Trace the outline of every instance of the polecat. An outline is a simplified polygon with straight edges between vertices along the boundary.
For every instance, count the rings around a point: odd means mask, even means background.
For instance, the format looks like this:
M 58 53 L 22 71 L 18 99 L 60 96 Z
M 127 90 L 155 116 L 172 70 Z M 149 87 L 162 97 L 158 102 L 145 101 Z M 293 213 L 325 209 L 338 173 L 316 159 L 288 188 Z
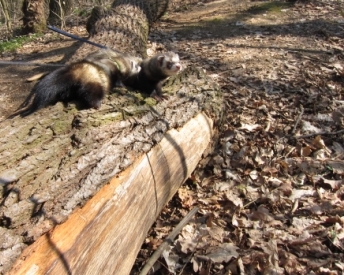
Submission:
M 134 73 L 138 73 L 140 69 L 136 58 L 107 49 L 93 53 L 84 59 L 62 67 L 45 76 L 41 81 L 36 84 L 24 102 L 20 105 L 19 109 L 26 108 L 18 111 L 11 116 L 17 115 L 26 116 L 42 108 L 55 103 L 59 101 L 66 102 L 74 100 L 80 101 L 86 108 L 99 108 L 104 97 L 115 85 L 117 81 L 122 81 Z
M 101 50 L 90 55 L 85 58 L 84 60 L 94 63 L 100 66 L 105 71 L 110 75 L 115 74 L 114 76 L 116 77 L 116 72 L 111 72 L 112 63 L 116 65 L 120 73 L 115 82 L 111 83 L 113 84 L 112 89 L 114 85 L 121 85 L 121 82 L 127 78 L 131 75 L 138 73 L 141 69 L 140 64 L 143 60 L 140 58 L 125 54 L 112 50 L 104 49 L 106 50 Z
M 145 59 L 140 63 L 141 69 L 138 73 L 133 74 L 127 78 L 123 80 L 124 85 L 136 90 L 146 93 L 153 97 L 159 101 L 165 98 L 162 94 L 162 88 L 163 80 L 167 79 L 170 76 L 177 74 L 181 70 L 182 66 L 181 66 L 178 54 L 171 52 L 166 53 L 158 54 L 150 58 Z

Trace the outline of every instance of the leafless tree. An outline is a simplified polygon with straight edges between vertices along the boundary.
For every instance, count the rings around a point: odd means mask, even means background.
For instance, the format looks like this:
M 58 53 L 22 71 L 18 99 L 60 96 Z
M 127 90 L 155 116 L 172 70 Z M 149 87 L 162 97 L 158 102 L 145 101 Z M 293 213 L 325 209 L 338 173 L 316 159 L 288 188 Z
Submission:
M 11 31 L 12 27 L 11 25 L 11 21 L 8 7 L 8 4 L 6 0 L 0 0 L 0 3 L 3 10 L 5 21 L 6 25 L 8 30 Z
M 65 16 L 70 15 L 73 9 L 74 4 L 74 0 L 50 0 L 49 5 L 49 13 L 48 22 L 53 25 L 59 25 L 62 27 L 66 26 L 65 25 Z

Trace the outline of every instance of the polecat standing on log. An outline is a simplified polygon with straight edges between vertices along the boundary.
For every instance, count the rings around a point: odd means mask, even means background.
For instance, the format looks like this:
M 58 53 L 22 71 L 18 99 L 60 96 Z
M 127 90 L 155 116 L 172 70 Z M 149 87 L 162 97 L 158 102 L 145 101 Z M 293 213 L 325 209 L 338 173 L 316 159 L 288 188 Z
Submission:
M 122 81 L 131 75 L 140 71 L 139 60 L 133 57 L 112 50 L 106 49 L 94 53 L 81 60 L 60 68 L 45 76 L 41 81 L 36 84 L 24 102 L 20 105 L 20 109 L 27 107 L 23 110 L 19 110 L 10 117 L 17 115 L 26 116 L 42 108 L 60 101 L 66 102 L 74 100 L 80 101 L 86 108 L 94 108 L 98 109 L 101 105 L 102 100 L 107 93 L 111 91 L 117 81 Z
M 151 58 L 147 58 L 140 63 L 141 69 L 138 73 L 134 74 L 123 80 L 124 85 L 136 90 L 146 93 L 153 97 L 159 101 L 165 98 L 162 94 L 162 85 L 164 80 L 171 76 L 176 74 L 180 71 L 182 67 L 180 63 L 179 55 L 173 52 L 168 52 L 155 55 Z

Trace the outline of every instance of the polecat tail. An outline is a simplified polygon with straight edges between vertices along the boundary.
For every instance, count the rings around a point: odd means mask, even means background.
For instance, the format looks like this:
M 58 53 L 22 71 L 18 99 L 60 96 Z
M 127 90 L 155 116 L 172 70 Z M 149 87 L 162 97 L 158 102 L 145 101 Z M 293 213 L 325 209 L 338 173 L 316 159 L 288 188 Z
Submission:
M 104 97 L 115 85 L 117 81 L 121 81 L 131 75 L 139 72 L 140 68 L 138 64 L 138 59 L 112 50 L 107 49 L 99 51 L 88 56 L 82 60 L 68 65 L 58 69 L 47 75 L 39 82 L 34 87 L 27 98 L 20 106 L 20 108 L 26 108 L 15 113 L 13 116 L 19 114 L 22 116 L 26 116 L 42 108 L 60 101 L 67 102 L 73 100 L 80 101 L 87 108 L 99 108 Z

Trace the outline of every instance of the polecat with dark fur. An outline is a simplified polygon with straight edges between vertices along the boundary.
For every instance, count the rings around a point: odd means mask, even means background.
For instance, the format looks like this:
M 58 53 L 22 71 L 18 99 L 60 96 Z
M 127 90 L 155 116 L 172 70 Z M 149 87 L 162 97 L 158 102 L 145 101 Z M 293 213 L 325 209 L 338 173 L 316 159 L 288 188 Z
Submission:
M 147 94 L 155 98 L 160 101 L 161 99 L 165 98 L 162 94 L 162 85 L 164 80 L 171 76 L 177 74 L 181 70 L 182 66 L 181 66 L 178 54 L 171 52 L 166 53 L 158 54 L 150 58 L 145 59 L 140 63 L 141 69 L 138 73 L 133 74 L 127 78 L 123 81 L 124 85 Z
M 26 116 L 42 108 L 60 101 L 67 102 L 74 100 L 81 102 L 87 108 L 99 108 L 104 97 L 115 85 L 117 81 L 122 81 L 134 73 L 138 73 L 140 69 L 137 63 L 137 59 L 133 57 L 122 54 L 118 52 L 106 49 L 94 53 L 88 56 L 84 59 L 62 67 L 45 76 L 41 81 L 36 84 L 24 102 L 20 105 L 19 109 L 26 108 L 16 112 L 13 116 L 17 115 Z

